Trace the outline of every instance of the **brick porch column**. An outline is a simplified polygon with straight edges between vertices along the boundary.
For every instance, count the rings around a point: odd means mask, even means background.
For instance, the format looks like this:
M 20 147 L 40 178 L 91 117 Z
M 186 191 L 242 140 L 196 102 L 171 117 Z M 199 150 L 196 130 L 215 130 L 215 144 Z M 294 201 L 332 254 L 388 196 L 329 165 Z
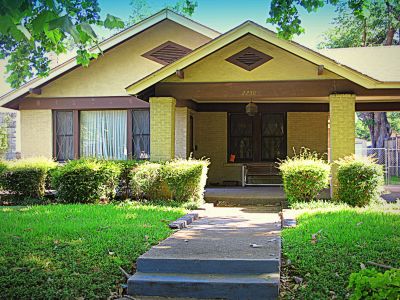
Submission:
M 332 162 L 338 159 L 355 153 L 355 95 L 351 94 L 333 94 L 329 96 L 330 112 L 330 157 Z M 331 194 L 334 198 L 336 189 L 336 168 L 333 164 L 332 169 L 332 175 Z
M 175 113 L 176 99 L 169 97 L 151 97 L 149 103 L 150 101 L 150 157 L 151 161 L 168 160 L 175 157 Z

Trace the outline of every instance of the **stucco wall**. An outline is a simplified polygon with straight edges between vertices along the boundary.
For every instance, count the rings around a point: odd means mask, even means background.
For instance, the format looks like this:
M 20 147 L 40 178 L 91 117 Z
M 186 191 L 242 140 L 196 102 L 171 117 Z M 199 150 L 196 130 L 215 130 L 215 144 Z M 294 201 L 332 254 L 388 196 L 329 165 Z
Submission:
M 21 153 L 22 157 L 45 156 L 43 157 L 52 158 L 53 154 L 52 143 L 52 110 L 20 110 L 21 130 Z
M 191 82 L 240 81 L 251 81 L 255 80 L 259 81 L 276 80 L 312 80 L 337 79 L 341 77 L 327 70 L 321 75 L 317 75 L 317 66 L 303 59 L 251 35 L 246 36 L 201 60 L 186 68 L 185 69 L 185 79 L 180 79 L 175 74 L 163 80 L 166 82 Z M 251 71 L 248 71 L 225 60 L 247 47 L 251 47 L 273 57 L 273 59 L 258 67 Z
M 116 47 L 106 52 L 104 56 L 100 56 L 95 60 L 93 60 L 87 68 L 79 67 L 42 88 L 42 94 L 38 97 L 108 96 L 113 96 L 128 95 L 124 88 L 143 77 L 159 69 L 162 65 L 141 56 L 143 54 L 167 41 L 171 41 L 191 49 L 196 48 L 209 40 L 209 38 L 169 20 L 165 20 Z
M 294 152 L 298 153 L 303 146 L 321 154 L 327 153 L 328 149 L 328 112 L 287 112 L 287 152 L 290 157 Z

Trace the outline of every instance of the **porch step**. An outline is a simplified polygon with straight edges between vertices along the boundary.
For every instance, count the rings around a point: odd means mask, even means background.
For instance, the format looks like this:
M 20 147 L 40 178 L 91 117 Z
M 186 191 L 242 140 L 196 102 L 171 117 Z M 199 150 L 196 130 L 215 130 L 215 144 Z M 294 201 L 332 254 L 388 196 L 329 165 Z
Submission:
M 256 206 L 262 206 L 268 208 L 268 211 L 273 212 L 279 212 L 283 206 L 285 209 L 287 206 L 287 202 L 285 198 L 280 199 L 274 198 L 275 199 L 263 198 L 246 197 L 216 196 L 205 196 L 204 200 L 207 203 L 212 203 L 218 207 L 233 207 Z
M 128 280 L 128 294 L 134 296 L 151 296 L 164 297 L 204 299 L 249 300 L 258 300 L 277 299 L 279 291 L 279 273 L 257 274 L 259 275 L 249 274 L 233 274 L 229 275 L 203 274 L 187 274 L 165 273 L 142 273 L 138 272 Z
M 136 263 L 137 271 L 143 273 L 169 273 L 192 274 L 254 274 L 275 273 L 280 271 L 279 258 L 269 259 L 187 259 L 165 258 L 157 258 L 145 257 L 141 256 Z

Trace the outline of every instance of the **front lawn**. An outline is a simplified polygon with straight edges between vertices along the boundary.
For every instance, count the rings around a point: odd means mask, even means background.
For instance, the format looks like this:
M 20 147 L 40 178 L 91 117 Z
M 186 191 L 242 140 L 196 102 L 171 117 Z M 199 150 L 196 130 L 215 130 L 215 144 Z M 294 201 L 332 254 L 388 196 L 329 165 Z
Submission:
M 347 288 L 349 276 L 352 272 L 358 272 L 362 263 L 367 267 L 372 267 L 366 262 L 370 261 L 395 267 L 400 267 L 400 216 L 396 210 L 392 213 L 363 209 L 340 208 L 336 210 L 311 212 L 300 215 L 298 219 L 298 224 L 296 228 L 286 229 L 282 231 L 283 243 L 283 254 L 286 260 L 290 261 L 288 266 L 284 267 L 283 288 L 281 295 L 283 299 L 345 299 L 348 292 Z M 296 275 L 297 284 L 293 284 L 293 279 Z
M 0 207 L 0 286 L 2 299 L 88 299 L 98 298 L 103 299 L 120 290 L 121 283 L 126 281 L 118 267 L 120 266 L 129 272 L 133 271 L 136 258 L 171 233 L 167 223 L 185 214 L 182 208 L 132 204 L 85 205 L 75 204 L 73 205 L 54 205 L 23 207 Z

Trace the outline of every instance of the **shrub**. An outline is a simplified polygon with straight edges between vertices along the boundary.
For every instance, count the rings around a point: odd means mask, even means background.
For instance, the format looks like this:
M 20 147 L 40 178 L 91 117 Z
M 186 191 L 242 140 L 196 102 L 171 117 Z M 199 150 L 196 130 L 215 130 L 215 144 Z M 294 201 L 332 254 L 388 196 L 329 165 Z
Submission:
M 175 159 L 165 164 L 162 169 L 162 177 L 169 189 L 174 200 L 181 202 L 195 202 L 197 203 L 203 199 L 204 189 L 206 183 L 209 160 L 200 160 L 190 159 L 186 160 L 182 159 Z
M 120 173 L 119 184 L 117 189 L 117 193 L 118 197 L 119 197 L 126 200 L 127 199 L 131 196 L 132 196 L 130 180 L 132 170 L 138 166 L 138 165 L 146 162 L 147 161 L 139 160 L 118 160 L 114 161 L 120 169 Z
M 115 195 L 120 173 L 120 168 L 115 162 L 95 159 L 81 159 L 71 161 L 53 171 L 52 174 L 52 183 L 57 191 L 57 198 L 62 201 L 70 203 L 95 203 L 102 199 L 112 199 Z
M 374 159 L 370 158 L 357 158 L 354 156 L 349 156 L 335 162 L 337 165 L 337 181 L 338 186 L 336 194 L 337 199 L 352 206 L 364 206 L 371 203 L 374 200 L 378 198 L 382 190 L 383 182 L 384 184 L 383 170 L 382 166 L 376 164 Z
M 321 191 L 329 186 L 330 165 L 316 154 L 311 152 L 304 148 L 301 153 L 291 158 L 288 158 L 279 164 L 279 168 L 282 174 L 283 183 L 285 192 L 288 199 L 289 203 L 314 201 Z
M 162 179 L 162 164 L 158 163 L 154 163 L 146 162 L 146 163 L 137 165 L 130 173 L 130 184 L 132 195 L 137 198 L 141 198 L 146 197 L 147 199 L 154 200 L 170 198 L 166 189 L 165 183 Z
M 400 294 L 400 269 L 394 269 L 388 270 L 384 273 L 379 272 L 374 269 L 364 269 L 357 273 L 353 273 L 350 275 L 349 286 L 348 286 L 352 291 L 350 298 L 351 300 L 368 299 L 389 299 L 397 300 Z
M 2 164 L 3 171 L 1 175 L 1 185 L 3 189 L 14 195 L 21 196 L 19 197 L 42 198 L 45 194 L 46 184 L 47 184 L 50 171 L 54 169 L 57 165 L 54 161 L 44 158 L 39 157 L 37 158 L 31 158 L 13 161 Z

